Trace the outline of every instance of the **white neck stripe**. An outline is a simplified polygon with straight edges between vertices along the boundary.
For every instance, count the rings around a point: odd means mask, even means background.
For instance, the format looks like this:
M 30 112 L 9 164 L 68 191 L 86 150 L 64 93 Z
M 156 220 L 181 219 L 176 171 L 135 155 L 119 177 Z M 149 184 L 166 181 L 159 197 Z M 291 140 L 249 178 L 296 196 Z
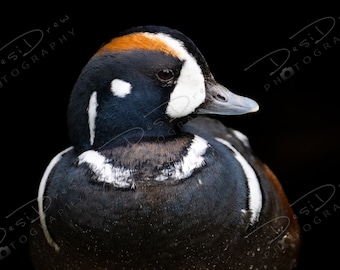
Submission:
M 203 156 L 210 145 L 209 145 L 207 141 L 200 137 L 195 135 L 189 148 L 187 153 L 182 160 L 174 164 L 169 168 L 162 170 L 162 174 L 155 178 L 156 181 L 164 181 L 170 178 L 177 180 L 185 179 L 191 176 L 194 170 L 199 168 L 205 165 L 205 162 Z
M 43 201 L 46 185 L 48 178 L 50 173 L 54 167 L 60 160 L 64 154 L 73 149 L 72 145 L 71 147 L 68 148 L 59 153 L 51 160 L 44 173 L 39 186 L 38 195 L 37 199 L 38 205 L 39 216 L 42 229 L 45 237 L 49 245 L 50 244 L 57 251 L 59 251 L 59 246 L 55 243 L 50 234 L 47 227 L 46 221 L 46 217 L 44 212 Z
M 96 176 L 96 180 L 99 182 L 103 182 L 108 183 L 118 188 L 133 188 L 134 185 L 131 178 L 132 171 L 128 169 L 121 167 L 114 167 L 106 157 L 102 155 L 98 152 L 94 150 L 89 150 L 84 152 L 78 157 L 79 161 L 79 164 L 86 163 L 90 168 Z
M 260 187 L 260 185 L 258 179 L 254 170 L 242 155 L 227 141 L 223 139 L 216 137 L 215 139 L 226 146 L 231 149 L 234 154 L 235 157 L 242 167 L 247 179 L 247 181 L 249 192 L 249 208 L 251 216 L 250 219 L 251 224 L 253 224 L 258 221 L 262 208 L 262 193 Z

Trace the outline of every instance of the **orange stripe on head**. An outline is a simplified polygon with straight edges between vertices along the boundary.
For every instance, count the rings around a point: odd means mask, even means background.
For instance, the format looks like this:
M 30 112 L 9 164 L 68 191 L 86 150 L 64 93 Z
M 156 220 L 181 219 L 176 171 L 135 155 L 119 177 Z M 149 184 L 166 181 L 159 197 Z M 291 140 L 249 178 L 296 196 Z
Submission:
M 116 52 L 121 52 L 131 50 L 146 50 L 161 51 L 171 55 L 177 57 L 179 56 L 177 52 L 172 48 L 163 40 L 159 37 L 154 34 L 138 33 L 134 33 L 119 37 L 113 39 L 108 43 L 101 47 L 96 54 L 100 54 L 107 51 Z

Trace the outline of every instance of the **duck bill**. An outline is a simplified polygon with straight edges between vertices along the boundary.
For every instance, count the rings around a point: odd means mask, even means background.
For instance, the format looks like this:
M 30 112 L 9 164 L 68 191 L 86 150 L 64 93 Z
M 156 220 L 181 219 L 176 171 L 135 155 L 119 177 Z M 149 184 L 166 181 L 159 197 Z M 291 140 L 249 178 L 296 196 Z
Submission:
M 229 115 L 238 115 L 250 113 L 255 112 L 259 110 L 259 106 L 257 102 L 249 98 L 242 96 L 236 94 L 232 92 L 225 87 L 217 83 L 210 83 L 206 85 L 206 97 L 205 102 L 201 104 L 197 110 L 197 114 L 206 114 Z

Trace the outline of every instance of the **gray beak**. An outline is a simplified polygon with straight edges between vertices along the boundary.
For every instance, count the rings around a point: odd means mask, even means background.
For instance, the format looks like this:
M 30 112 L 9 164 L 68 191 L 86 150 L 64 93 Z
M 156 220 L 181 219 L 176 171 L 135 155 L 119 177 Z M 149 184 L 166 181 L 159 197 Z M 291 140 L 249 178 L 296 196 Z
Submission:
M 250 113 L 255 112 L 259 110 L 259 106 L 257 102 L 249 98 L 235 94 L 222 85 L 215 82 L 210 82 L 206 84 L 206 97 L 205 102 L 200 105 L 196 112 L 198 114 L 206 114 L 229 115 L 238 115 Z

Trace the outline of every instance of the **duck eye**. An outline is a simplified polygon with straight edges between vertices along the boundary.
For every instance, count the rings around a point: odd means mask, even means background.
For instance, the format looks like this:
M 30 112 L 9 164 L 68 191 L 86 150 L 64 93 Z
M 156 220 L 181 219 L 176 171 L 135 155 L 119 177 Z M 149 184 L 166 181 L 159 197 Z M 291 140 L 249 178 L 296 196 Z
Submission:
M 159 71 L 156 74 L 158 79 L 162 81 L 163 82 L 167 82 L 173 79 L 174 78 L 174 74 L 173 70 L 169 69 L 163 69 Z

